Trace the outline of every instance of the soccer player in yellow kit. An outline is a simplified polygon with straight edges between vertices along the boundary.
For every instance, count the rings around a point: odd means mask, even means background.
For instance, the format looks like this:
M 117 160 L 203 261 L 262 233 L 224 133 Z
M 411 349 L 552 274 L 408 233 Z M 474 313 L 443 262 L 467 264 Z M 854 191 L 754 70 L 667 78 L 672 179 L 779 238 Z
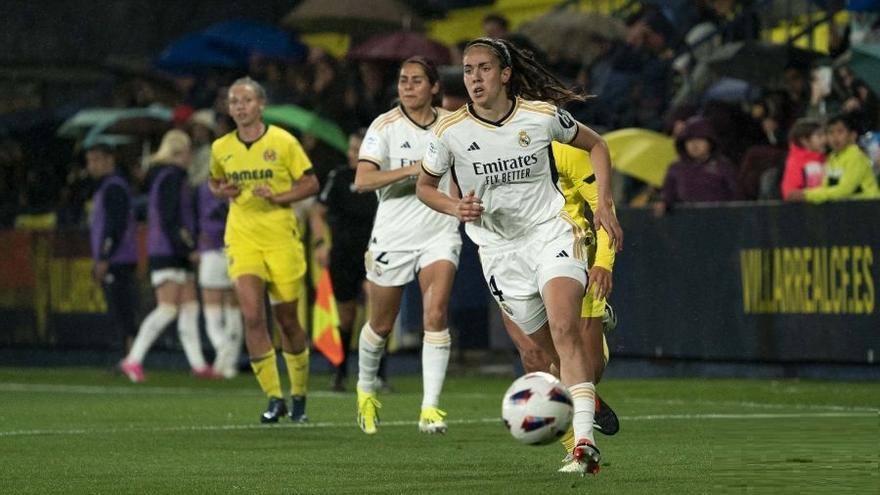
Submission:
M 565 198 L 564 211 L 583 231 L 590 232 L 590 225 L 584 214 L 584 208 L 588 205 L 594 211 L 598 200 L 598 191 L 589 154 L 583 150 L 554 141 L 551 146 L 557 172 L 559 186 Z M 606 317 L 607 298 L 612 288 L 612 269 L 616 253 L 610 246 L 607 232 L 601 228 L 596 231 L 596 240 L 591 243 L 589 251 L 589 286 L 582 301 L 581 320 L 583 332 L 591 334 L 604 332 L 606 323 L 611 329 L 616 323 L 610 306 Z M 528 372 L 541 371 L 550 372 L 558 376 L 558 368 L 547 354 L 526 335 L 503 311 L 502 319 L 507 332 L 520 354 L 524 370 Z M 594 427 L 597 431 L 611 435 L 617 432 L 618 420 L 614 412 L 596 394 L 597 402 Z M 604 363 L 595 363 L 594 373 L 598 384 L 609 358 L 609 351 L 603 334 Z M 571 427 L 561 442 L 568 454 L 575 445 Z M 576 466 L 568 456 L 563 461 L 566 465 L 561 468 L 562 472 L 577 472 Z
M 302 295 L 302 279 L 306 270 L 304 250 L 291 204 L 318 192 L 319 186 L 310 161 L 296 138 L 281 128 L 265 124 L 261 118 L 266 101 L 265 90 L 255 81 L 247 77 L 235 81 L 229 89 L 228 107 L 237 129 L 218 139 L 212 145 L 210 188 L 213 194 L 231 200 L 225 239 L 230 276 L 234 281 L 245 325 L 245 342 L 256 378 L 269 399 L 268 409 L 261 415 L 261 423 L 275 423 L 288 412 L 281 390 L 276 354 L 268 329 L 265 315 L 264 292 L 267 286 L 275 315 L 281 329 L 281 345 L 291 384 L 292 405 L 289 414 L 291 421 L 306 422 L 305 407 L 309 360 L 304 331 L 297 317 L 297 301 Z

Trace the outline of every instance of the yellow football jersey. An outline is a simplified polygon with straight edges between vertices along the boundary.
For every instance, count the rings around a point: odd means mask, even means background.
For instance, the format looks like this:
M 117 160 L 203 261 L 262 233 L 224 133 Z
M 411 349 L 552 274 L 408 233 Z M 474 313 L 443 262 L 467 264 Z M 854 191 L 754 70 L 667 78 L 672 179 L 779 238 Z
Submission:
M 598 189 L 589 154 L 585 151 L 575 147 L 554 141 L 552 145 L 552 150 L 559 177 L 559 184 L 565 199 L 564 210 L 578 225 L 586 230 L 590 228 L 588 222 L 583 213 L 585 201 L 594 212 L 598 203 Z M 615 257 L 615 253 L 609 246 L 609 238 L 604 229 L 599 229 L 597 235 L 595 262 L 590 266 L 598 266 L 611 271 Z
M 236 131 L 230 132 L 213 142 L 210 174 L 213 179 L 225 179 L 239 186 L 241 192 L 231 203 L 225 234 L 225 243 L 230 246 L 243 244 L 258 249 L 267 249 L 288 246 L 293 239 L 298 239 L 297 222 L 291 206 L 274 205 L 265 199 L 253 195 L 254 186 L 268 185 L 274 194 L 291 189 L 293 182 L 311 171 L 312 164 L 297 139 L 285 130 L 274 126 L 267 126 L 266 133 L 248 146 L 239 139 Z

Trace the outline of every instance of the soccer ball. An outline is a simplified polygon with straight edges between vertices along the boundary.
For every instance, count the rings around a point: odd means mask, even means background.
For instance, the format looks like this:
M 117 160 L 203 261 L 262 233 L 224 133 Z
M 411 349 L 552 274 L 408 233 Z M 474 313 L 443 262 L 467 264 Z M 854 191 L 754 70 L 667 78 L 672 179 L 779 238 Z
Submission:
M 528 445 L 546 445 L 563 436 L 566 432 L 571 422 L 573 414 L 573 404 L 567 388 L 553 375 L 543 372 L 533 372 L 516 379 L 505 393 L 502 403 L 502 417 L 507 428 L 515 439 Z

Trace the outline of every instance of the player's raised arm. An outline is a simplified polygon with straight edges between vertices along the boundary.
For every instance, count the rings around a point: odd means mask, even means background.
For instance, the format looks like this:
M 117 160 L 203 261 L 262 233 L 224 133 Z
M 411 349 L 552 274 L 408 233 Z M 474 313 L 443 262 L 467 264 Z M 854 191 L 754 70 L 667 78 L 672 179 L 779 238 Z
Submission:
M 609 148 L 603 138 L 594 131 L 578 121 L 578 132 L 570 144 L 589 152 L 593 166 L 598 188 L 598 199 L 594 215 L 594 221 L 596 229 L 603 228 L 608 233 L 610 246 L 619 252 L 622 248 L 623 242 L 623 232 L 615 213 L 611 190 L 611 164 Z

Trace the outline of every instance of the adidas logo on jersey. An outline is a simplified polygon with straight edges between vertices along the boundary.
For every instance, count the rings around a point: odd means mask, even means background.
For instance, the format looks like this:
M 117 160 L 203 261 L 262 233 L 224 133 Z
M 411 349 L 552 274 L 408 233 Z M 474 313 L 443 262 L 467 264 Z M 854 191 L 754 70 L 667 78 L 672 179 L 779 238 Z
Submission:
M 472 143 L 467 149 L 467 151 L 474 151 L 479 150 L 481 149 L 477 143 L 476 142 L 472 142 Z
M 562 250 L 555 256 L 558 258 L 570 257 L 568 253 L 564 250 Z
M 405 141 L 401 146 L 400 148 L 405 149 L 411 149 L 411 145 L 410 144 L 408 141 Z

